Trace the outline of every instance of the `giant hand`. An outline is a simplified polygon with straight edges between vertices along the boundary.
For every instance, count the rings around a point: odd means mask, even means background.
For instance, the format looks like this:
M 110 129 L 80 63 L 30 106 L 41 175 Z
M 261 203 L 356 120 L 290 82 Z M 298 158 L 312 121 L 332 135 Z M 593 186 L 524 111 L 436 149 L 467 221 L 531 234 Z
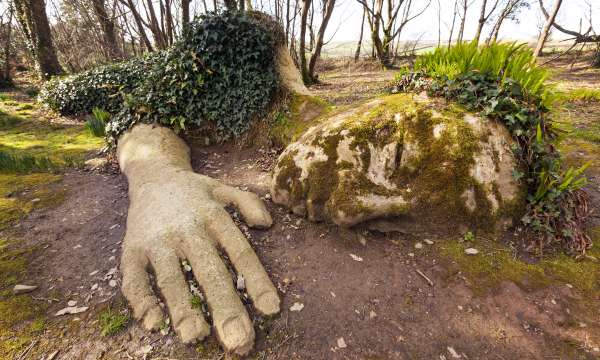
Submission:
M 148 272 L 151 268 L 156 277 L 156 284 L 165 300 L 174 329 L 186 344 L 209 335 L 210 329 L 201 312 L 192 308 L 192 297 L 181 269 L 181 259 L 188 259 L 194 274 L 204 293 L 218 338 L 225 350 L 245 355 L 252 347 L 255 335 L 252 323 L 237 293 L 228 269 L 219 254 L 219 248 L 225 251 L 238 274 L 244 277 L 247 291 L 257 311 L 265 316 L 279 313 L 280 301 L 276 290 L 252 248 L 224 208 L 228 204 L 236 206 L 249 226 L 265 228 L 272 224 L 272 220 L 262 201 L 254 194 L 224 185 L 213 179 L 193 172 L 190 164 L 189 147 L 168 128 L 140 124 L 121 136 L 118 146 L 118 158 L 121 169 L 128 179 L 130 203 L 121 262 L 123 278 L 122 291 L 133 309 L 134 317 L 142 322 L 146 330 L 158 329 L 163 321 L 163 313 L 151 285 Z

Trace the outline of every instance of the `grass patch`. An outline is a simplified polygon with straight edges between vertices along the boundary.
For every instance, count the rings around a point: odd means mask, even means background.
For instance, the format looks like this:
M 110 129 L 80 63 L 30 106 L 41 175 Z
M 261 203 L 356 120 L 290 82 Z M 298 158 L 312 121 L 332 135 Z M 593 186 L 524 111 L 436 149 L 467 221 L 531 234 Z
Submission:
M 109 307 L 103 311 L 99 315 L 99 320 L 101 327 L 101 336 L 110 336 L 115 334 L 124 329 L 127 325 L 130 319 L 129 315 L 114 311 Z
M 600 101 L 600 90 L 596 89 L 582 88 L 577 88 L 569 90 L 557 92 L 556 97 L 556 102 L 561 103 L 572 101 Z
M 16 296 L 12 294 L 11 287 L 20 282 L 27 270 L 26 257 L 33 249 L 20 247 L 16 244 L 5 239 L 0 239 L 0 288 L 5 290 L 0 291 L 0 340 L 0 359 L 14 359 L 30 343 L 32 338 L 45 329 L 45 305 L 34 300 L 28 295 L 22 295 Z
M 106 134 L 106 125 L 110 120 L 110 114 L 103 110 L 96 108 L 92 109 L 92 115 L 88 116 L 85 125 L 86 128 L 92 136 L 99 137 L 104 137 Z

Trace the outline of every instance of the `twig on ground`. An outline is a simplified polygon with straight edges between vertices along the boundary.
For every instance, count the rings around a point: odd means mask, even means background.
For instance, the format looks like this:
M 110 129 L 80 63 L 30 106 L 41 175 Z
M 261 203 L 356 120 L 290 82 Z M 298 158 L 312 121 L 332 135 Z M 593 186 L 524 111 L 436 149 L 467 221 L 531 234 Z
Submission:
M 434 284 L 431 279 L 426 276 L 423 272 L 417 269 L 416 268 L 416 272 L 427 281 L 428 284 L 433 287 L 434 285 Z
M 39 341 L 36 339 L 31 342 L 31 343 L 24 351 L 20 356 L 19 354 L 18 360 L 22 360 L 26 358 L 27 355 L 35 345 Z

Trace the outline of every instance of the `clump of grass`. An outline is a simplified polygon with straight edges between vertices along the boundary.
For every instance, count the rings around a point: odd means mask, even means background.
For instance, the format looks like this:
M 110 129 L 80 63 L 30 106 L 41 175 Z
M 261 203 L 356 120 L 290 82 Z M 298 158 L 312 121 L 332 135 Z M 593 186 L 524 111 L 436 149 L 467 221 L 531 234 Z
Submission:
M 467 74 L 474 71 L 483 73 L 498 78 L 501 85 L 508 80 L 518 83 L 526 94 L 531 97 L 540 98 L 546 105 L 551 100 L 552 92 L 546 81 L 550 76 L 550 72 L 545 68 L 537 66 L 531 50 L 527 45 L 514 43 L 504 44 L 495 43 L 480 48 L 476 42 L 464 42 L 448 47 L 440 47 L 431 53 L 426 53 L 418 57 L 414 67 L 414 71 L 423 71 L 433 77 L 446 77 L 450 79 L 454 79 L 461 75 Z
M 18 173 L 27 173 L 45 171 L 51 171 L 57 169 L 57 166 L 46 156 L 35 156 L 26 154 L 24 155 L 17 155 L 4 151 L 0 150 L 0 173 L 9 173 L 13 172 Z
M 100 137 L 104 137 L 106 134 L 105 128 L 107 123 L 110 119 L 110 114 L 103 110 L 95 107 L 92 111 L 92 115 L 88 116 L 85 125 L 88 130 L 93 136 Z
M 561 156 L 553 145 L 558 136 L 549 111 L 557 98 L 554 87 L 545 83 L 550 74 L 547 69 L 537 66 L 531 50 L 523 45 L 494 43 L 481 47 L 474 43 L 460 43 L 453 46 L 441 48 L 417 58 L 414 69 L 404 68 L 397 76 L 394 90 L 426 91 L 432 96 L 437 96 L 458 102 L 473 111 L 478 111 L 484 116 L 497 120 L 505 125 L 516 142 L 511 147 L 520 164 L 513 172 L 514 179 L 526 185 L 528 189 L 527 200 L 527 213 L 521 219 L 526 228 L 531 231 L 529 249 L 541 253 L 547 245 L 561 243 L 568 252 L 583 254 L 591 247 L 591 240 L 584 230 L 584 221 L 589 214 L 586 195 L 580 189 L 588 183 L 583 173 L 586 167 L 564 169 Z
M 115 334 L 124 329 L 127 325 L 130 319 L 129 315 L 113 311 L 109 306 L 107 309 L 100 313 L 99 317 L 99 321 L 101 325 L 101 336 L 110 336 Z
M 574 89 L 562 92 L 558 92 L 557 95 L 556 100 L 560 102 L 560 103 L 570 101 L 600 101 L 600 90 L 597 89 L 581 88 Z

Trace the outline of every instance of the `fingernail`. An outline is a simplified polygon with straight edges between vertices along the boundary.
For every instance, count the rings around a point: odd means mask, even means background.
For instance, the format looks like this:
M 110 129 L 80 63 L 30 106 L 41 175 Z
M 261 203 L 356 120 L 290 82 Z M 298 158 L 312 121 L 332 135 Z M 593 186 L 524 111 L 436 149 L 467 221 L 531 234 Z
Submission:
M 256 309 L 264 315 L 273 315 L 279 313 L 280 309 L 280 300 L 278 295 L 271 291 L 269 291 L 259 296 L 257 300 L 255 305 Z
M 252 327 L 247 324 L 241 316 L 237 316 L 227 319 L 223 324 L 223 331 L 221 340 L 225 348 L 229 351 L 233 351 L 239 354 L 244 354 L 252 348 L 254 337 L 254 332 Z

